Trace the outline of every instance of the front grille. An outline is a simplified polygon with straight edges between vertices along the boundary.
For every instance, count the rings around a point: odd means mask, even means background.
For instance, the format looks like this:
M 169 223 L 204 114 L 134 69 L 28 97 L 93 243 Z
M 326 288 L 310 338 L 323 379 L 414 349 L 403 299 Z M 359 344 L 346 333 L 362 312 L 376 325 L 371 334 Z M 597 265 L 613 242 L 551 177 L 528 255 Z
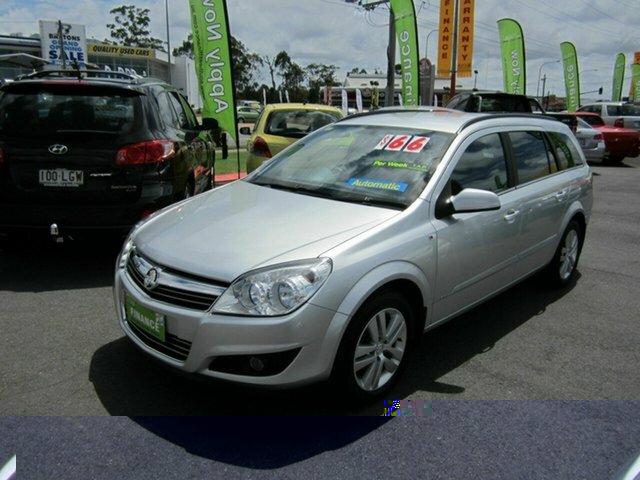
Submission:
M 200 279 L 156 265 L 133 251 L 127 263 L 127 272 L 130 279 L 151 298 L 168 304 L 206 312 L 227 287 L 209 283 L 204 279 Z M 158 273 L 156 286 L 149 288 L 145 285 L 145 277 L 151 269 L 155 269 Z
M 151 336 L 139 328 L 131 322 L 127 322 L 130 329 L 141 341 L 151 348 L 179 361 L 185 361 L 188 356 L 191 346 L 191 342 L 185 340 L 173 335 L 166 333 L 164 342 Z

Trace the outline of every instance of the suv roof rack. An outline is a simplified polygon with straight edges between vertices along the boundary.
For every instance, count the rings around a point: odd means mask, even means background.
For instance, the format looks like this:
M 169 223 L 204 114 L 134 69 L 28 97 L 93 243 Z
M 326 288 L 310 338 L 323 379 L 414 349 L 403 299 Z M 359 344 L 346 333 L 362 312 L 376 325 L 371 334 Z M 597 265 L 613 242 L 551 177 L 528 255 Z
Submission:
M 79 80 L 87 78 L 92 78 L 105 79 L 114 78 L 136 82 L 144 77 L 123 72 L 111 71 L 96 69 L 81 69 L 65 69 L 43 70 L 18 77 L 19 80 L 52 77 L 73 77 Z

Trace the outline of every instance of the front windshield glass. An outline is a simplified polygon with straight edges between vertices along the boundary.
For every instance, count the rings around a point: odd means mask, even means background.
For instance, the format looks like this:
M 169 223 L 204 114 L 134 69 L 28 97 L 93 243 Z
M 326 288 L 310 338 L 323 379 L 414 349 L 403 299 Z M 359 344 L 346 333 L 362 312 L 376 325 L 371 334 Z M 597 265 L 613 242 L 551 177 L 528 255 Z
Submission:
M 344 201 L 376 205 L 402 209 L 411 204 L 423 190 L 453 137 L 451 133 L 392 127 L 337 124 L 330 126 L 301 140 L 266 164 L 247 179 L 251 183 Z

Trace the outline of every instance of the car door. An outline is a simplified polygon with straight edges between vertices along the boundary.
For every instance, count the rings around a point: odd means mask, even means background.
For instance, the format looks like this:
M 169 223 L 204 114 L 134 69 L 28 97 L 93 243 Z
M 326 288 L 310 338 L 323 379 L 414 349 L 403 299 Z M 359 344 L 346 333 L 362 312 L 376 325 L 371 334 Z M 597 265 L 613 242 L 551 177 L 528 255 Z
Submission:
M 507 162 L 503 133 L 476 133 L 462 144 L 439 185 L 438 202 L 442 202 L 466 188 L 476 188 L 495 192 L 499 197 L 501 206 L 499 210 L 448 215 L 443 218 L 435 218 L 433 222 L 437 235 L 437 272 L 434 303 L 434 320 L 440 320 L 454 315 L 484 299 L 512 282 L 515 265 L 518 259 L 521 216 L 520 198 L 514 187 L 513 174 Z
M 522 277 L 547 264 L 551 259 L 558 244 L 561 226 L 567 207 L 571 186 L 567 183 L 566 176 L 559 170 L 550 143 L 542 131 L 522 130 L 510 132 L 507 136 L 516 172 L 517 183 L 516 190 L 521 203 L 522 224 L 519 242 L 521 253 L 516 268 L 516 277 Z

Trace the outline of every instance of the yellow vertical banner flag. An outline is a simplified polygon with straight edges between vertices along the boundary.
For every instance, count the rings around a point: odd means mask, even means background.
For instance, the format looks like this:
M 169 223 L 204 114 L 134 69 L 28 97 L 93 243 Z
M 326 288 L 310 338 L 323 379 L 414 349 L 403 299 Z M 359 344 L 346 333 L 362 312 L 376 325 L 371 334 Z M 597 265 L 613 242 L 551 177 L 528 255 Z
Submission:
M 458 77 L 472 77 L 472 64 L 474 36 L 474 6 L 475 0 L 459 0 L 458 27 L 457 65 L 457 73 Z
M 453 25 L 454 17 L 455 0 L 441 0 L 440 11 L 438 52 L 437 69 L 437 76 L 447 76 L 451 73 L 454 29 Z

